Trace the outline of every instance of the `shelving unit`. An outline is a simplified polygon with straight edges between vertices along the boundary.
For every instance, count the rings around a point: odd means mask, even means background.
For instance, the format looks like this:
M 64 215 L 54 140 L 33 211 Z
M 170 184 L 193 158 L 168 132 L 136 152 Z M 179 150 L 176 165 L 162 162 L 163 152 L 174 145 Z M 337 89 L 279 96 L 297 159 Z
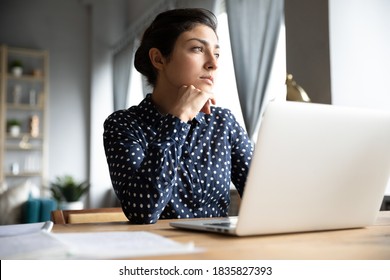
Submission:
M 0 182 L 6 182 L 9 188 L 25 180 L 30 180 L 39 187 L 42 194 L 46 171 L 45 163 L 46 155 L 46 102 L 48 94 L 48 52 L 44 50 L 36 50 L 17 48 L 0 45 L 0 98 L 1 103 L 0 110 Z M 10 128 L 7 124 L 11 120 L 17 120 L 20 124 L 20 132 L 11 132 Z M 10 66 L 16 61 L 22 64 L 23 68 L 22 73 L 16 73 Z

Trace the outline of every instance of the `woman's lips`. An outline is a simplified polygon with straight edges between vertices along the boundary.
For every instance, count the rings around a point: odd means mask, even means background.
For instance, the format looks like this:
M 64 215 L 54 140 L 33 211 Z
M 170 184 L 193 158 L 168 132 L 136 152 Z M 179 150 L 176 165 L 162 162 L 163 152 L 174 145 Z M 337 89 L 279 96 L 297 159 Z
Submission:
M 202 80 L 208 83 L 208 84 L 213 85 L 214 81 L 212 76 L 202 76 L 201 79 Z

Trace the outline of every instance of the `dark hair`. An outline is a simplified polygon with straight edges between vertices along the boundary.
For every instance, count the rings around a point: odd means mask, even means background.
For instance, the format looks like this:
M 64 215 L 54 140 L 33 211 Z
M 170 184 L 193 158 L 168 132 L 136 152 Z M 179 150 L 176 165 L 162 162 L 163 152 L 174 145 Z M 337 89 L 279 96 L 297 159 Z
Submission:
M 214 14 L 206 9 L 194 8 L 189 8 L 187 9 L 178 9 L 166 11 L 158 15 L 144 33 L 140 45 L 135 54 L 134 65 L 137 70 L 147 78 L 148 83 L 154 87 L 157 81 L 157 72 L 149 58 L 149 50 L 152 48 L 157 48 L 165 58 L 169 58 L 172 52 L 177 39 L 181 33 L 191 30 L 197 25 L 201 24 L 210 27 L 216 34 L 217 24 L 217 20 Z

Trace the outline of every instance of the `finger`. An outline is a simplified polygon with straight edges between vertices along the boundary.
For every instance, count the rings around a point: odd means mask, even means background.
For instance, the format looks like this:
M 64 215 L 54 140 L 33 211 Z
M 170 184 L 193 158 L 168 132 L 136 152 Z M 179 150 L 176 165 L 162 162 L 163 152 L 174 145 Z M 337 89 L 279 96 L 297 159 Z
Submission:
M 213 97 L 209 99 L 212 105 L 216 105 L 216 99 L 214 97 L 213 95 Z
M 183 94 L 184 93 L 188 90 L 188 86 L 186 85 L 184 85 L 179 88 L 179 93 Z
M 200 111 L 201 112 L 205 113 L 206 114 L 210 114 L 211 112 L 210 103 L 211 103 L 209 99 L 204 105 Z
M 208 99 L 200 111 L 206 114 L 210 114 L 211 112 L 211 105 L 215 105 L 216 104 L 216 100 L 214 94 L 210 92 L 202 92 L 207 95 Z

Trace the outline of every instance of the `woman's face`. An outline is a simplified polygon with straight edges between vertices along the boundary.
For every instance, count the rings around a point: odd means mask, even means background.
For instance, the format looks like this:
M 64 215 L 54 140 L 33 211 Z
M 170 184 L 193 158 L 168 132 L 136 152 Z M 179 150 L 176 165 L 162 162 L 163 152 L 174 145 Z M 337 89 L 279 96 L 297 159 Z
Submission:
M 175 88 L 179 88 L 184 85 L 188 86 L 192 85 L 201 90 L 206 91 L 212 91 L 214 84 L 216 71 L 218 67 L 217 62 L 219 55 L 219 48 L 217 35 L 214 32 L 210 27 L 203 25 L 198 25 L 190 31 L 183 32 L 176 41 L 174 48 L 170 57 L 166 62 L 164 69 L 159 75 L 161 74 L 163 79 Z

